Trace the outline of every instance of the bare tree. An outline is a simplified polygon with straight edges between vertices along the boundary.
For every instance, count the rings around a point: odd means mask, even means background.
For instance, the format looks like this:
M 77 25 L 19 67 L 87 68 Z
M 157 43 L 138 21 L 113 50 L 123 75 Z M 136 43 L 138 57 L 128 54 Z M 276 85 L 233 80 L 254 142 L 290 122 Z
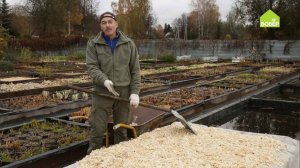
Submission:
M 197 21 L 198 37 L 199 39 L 208 38 L 212 38 L 213 36 L 213 34 L 216 30 L 219 18 L 220 17 L 219 8 L 216 4 L 216 0 L 192 0 L 192 2 L 194 9 L 197 13 Z

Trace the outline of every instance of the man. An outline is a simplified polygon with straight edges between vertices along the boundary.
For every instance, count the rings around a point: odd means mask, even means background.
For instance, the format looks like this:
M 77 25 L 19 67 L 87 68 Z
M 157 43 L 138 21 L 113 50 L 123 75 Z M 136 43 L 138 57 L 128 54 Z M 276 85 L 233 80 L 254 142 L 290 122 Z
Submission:
M 118 26 L 117 20 L 114 14 L 109 12 L 106 12 L 100 15 L 100 24 L 101 30 L 99 34 L 88 42 L 86 53 L 86 62 L 89 75 L 90 75 L 95 86 L 95 91 L 116 96 L 123 98 L 129 99 L 131 103 L 106 98 L 98 96 L 94 96 L 92 100 L 91 116 L 90 116 L 89 120 L 91 127 L 90 140 L 88 152 L 89 153 L 93 150 L 101 147 L 102 145 L 103 136 L 106 130 L 108 117 L 109 115 L 113 114 L 114 125 L 120 123 L 129 124 L 131 119 L 130 105 L 138 108 L 139 101 L 140 83 L 141 82 L 140 73 L 139 57 L 136 46 L 132 40 L 125 36 L 122 32 L 117 30 Z M 115 144 L 125 140 L 127 130 L 120 128 L 114 134 L 114 140 Z

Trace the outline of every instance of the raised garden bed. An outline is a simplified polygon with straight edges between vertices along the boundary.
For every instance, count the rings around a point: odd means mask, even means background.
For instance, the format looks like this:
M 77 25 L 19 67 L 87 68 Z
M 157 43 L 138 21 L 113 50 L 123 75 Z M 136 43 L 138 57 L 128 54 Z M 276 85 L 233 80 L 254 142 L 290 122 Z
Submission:
M 210 99 L 217 96 L 237 90 L 236 88 L 226 88 L 210 86 L 206 86 L 200 85 L 202 86 L 197 86 L 188 88 L 184 88 L 173 91 L 147 96 L 141 98 L 141 101 L 145 103 L 170 109 L 179 109 L 186 106 L 190 105 L 194 105 L 207 99 Z
M 73 143 L 78 142 L 83 142 L 87 140 L 89 131 L 87 127 L 82 125 L 76 125 L 64 122 L 58 122 L 53 120 L 49 120 L 39 121 L 33 120 L 32 122 L 19 126 L 11 127 L 0 130 L 1 141 L 0 148 L 1 148 L 0 157 L 2 162 L 0 162 L 1 166 L 8 164 L 7 166 L 23 166 L 27 164 L 31 164 L 29 158 L 34 157 L 34 161 L 40 160 L 44 160 L 43 165 L 38 165 L 41 167 L 47 166 L 47 164 L 56 164 L 54 163 L 47 163 L 47 157 L 43 154 L 47 152 L 47 155 L 55 155 L 56 150 L 60 150 L 60 152 L 65 152 L 60 148 L 68 149 L 66 148 Z M 52 153 L 49 151 L 54 150 Z
M 22 77 L 8 77 L 3 79 L 8 79 L 6 80 L 0 81 L 0 85 L 1 89 L 0 91 L 3 92 L 1 90 L 5 90 L 5 86 L 8 85 L 21 84 L 19 83 L 25 84 L 25 82 L 31 84 L 32 86 L 32 83 L 38 83 L 50 85 L 52 82 L 52 86 L 57 85 L 56 83 L 64 83 L 68 82 L 70 83 L 78 81 L 82 82 L 86 82 L 90 80 L 86 73 L 76 73 L 72 75 L 72 73 L 68 74 L 63 73 L 60 73 L 56 74 L 52 74 L 52 76 L 50 77 L 43 77 L 33 78 L 25 77 L 25 76 L 21 78 Z M 21 79 L 19 80 L 16 79 Z M 15 79 L 17 80 L 14 80 Z
M 65 102 L 73 101 L 75 102 L 79 100 L 85 101 L 89 99 L 89 95 L 87 93 L 83 93 L 69 89 L 67 90 L 56 91 L 54 92 L 44 91 L 40 94 L 36 95 L 30 95 L 26 96 L 16 97 L 5 99 L 0 99 L 0 107 L 7 109 L 9 109 L 12 111 L 21 110 L 25 110 L 42 108 L 46 106 L 50 106 L 61 104 Z
M 220 63 L 216 64 L 212 63 L 205 63 L 203 64 L 194 64 L 187 66 L 180 66 L 164 67 L 156 69 L 150 69 L 142 70 L 141 73 L 142 77 L 149 78 L 156 76 L 158 76 L 170 74 L 175 73 L 179 73 L 194 69 L 205 68 L 217 67 L 229 65 L 232 65 L 232 63 Z
M 50 80 L 44 80 L 41 82 L 32 82 L 22 83 L 12 84 L 14 83 L 6 84 L 0 84 L 0 98 L 2 98 L 2 94 L 4 94 L 8 92 L 10 92 L 9 94 L 12 92 L 25 90 L 36 89 L 51 87 L 66 85 L 71 84 L 90 84 L 91 86 L 91 79 L 87 75 L 76 78 L 58 79 L 52 81 Z M 16 96 L 20 96 L 22 95 L 18 95 Z M 9 97 L 5 97 L 3 98 L 7 98 Z
M 203 101 L 193 105 L 189 105 L 178 109 L 176 110 L 182 115 L 187 118 L 192 118 L 199 115 L 201 113 L 205 110 L 218 106 L 221 106 L 233 101 L 242 99 L 245 96 L 253 93 L 254 91 L 262 89 L 279 82 L 285 80 L 290 79 L 288 80 L 295 78 L 296 75 L 297 77 L 298 72 L 292 72 L 294 73 L 286 74 L 282 75 L 267 81 L 256 84 L 248 85 L 242 88 L 236 88 L 236 90 L 231 92 L 225 93 L 215 97 L 207 99 Z M 170 115 L 166 115 L 163 122 L 160 124 L 163 126 L 173 122 L 175 118 Z M 208 85 L 213 85 L 214 81 L 209 84 L 205 84 Z
M 37 108 L 12 110 L 8 109 L 0 109 L 0 128 L 3 128 L 17 124 L 27 122 L 33 119 L 42 119 L 47 117 L 51 117 L 63 114 L 66 114 L 75 109 L 85 107 L 91 104 L 91 99 L 85 100 L 84 100 L 79 99 L 79 100 L 74 102 L 72 101 L 66 101 L 59 104 L 49 104 L 45 106 L 35 107 Z
M 229 66 L 221 66 L 219 67 L 215 67 L 201 68 L 183 71 L 184 72 L 174 72 L 171 74 L 159 74 L 151 76 L 147 76 L 144 78 L 149 79 L 159 79 L 163 81 L 173 82 L 182 80 L 186 80 L 192 78 L 200 77 L 204 77 L 222 74 L 231 72 L 243 70 L 244 68 Z

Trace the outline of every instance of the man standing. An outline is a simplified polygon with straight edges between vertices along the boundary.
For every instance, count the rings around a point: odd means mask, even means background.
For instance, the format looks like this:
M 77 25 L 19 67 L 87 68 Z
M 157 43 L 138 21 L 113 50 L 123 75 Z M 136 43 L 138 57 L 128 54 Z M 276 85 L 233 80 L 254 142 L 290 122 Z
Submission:
M 107 123 L 109 115 L 113 114 L 114 125 L 120 123 L 129 124 L 132 119 L 130 109 L 130 105 L 138 108 L 139 100 L 139 96 L 141 79 L 140 74 L 139 56 L 134 42 L 123 34 L 122 32 L 117 30 L 118 26 L 117 20 L 114 14 L 110 12 L 106 12 L 100 15 L 100 24 L 101 30 L 99 34 L 88 42 L 86 53 L 86 62 L 89 75 L 90 75 L 95 86 L 95 91 L 107 94 L 112 94 L 115 96 L 119 96 L 130 100 L 130 103 L 97 96 L 93 96 L 92 103 L 91 114 L 89 120 L 91 128 L 89 148 L 87 153 L 89 153 L 93 150 L 102 147 L 102 139 L 107 127 Z M 127 130 L 120 128 L 114 134 L 114 140 L 115 144 L 125 140 Z

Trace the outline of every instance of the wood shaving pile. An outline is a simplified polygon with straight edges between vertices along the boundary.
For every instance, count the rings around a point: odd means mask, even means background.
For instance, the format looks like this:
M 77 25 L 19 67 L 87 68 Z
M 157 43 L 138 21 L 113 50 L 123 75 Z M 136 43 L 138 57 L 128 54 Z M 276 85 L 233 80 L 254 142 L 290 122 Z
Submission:
M 27 83 L 22 83 L 12 84 L 14 83 L 6 84 L 1 84 L 0 87 L 0 93 L 10 92 L 17 91 L 34 89 L 50 87 L 65 85 L 78 83 L 82 83 L 89 82 L 91 81 L 89 76 L 85 75 L 84 76 L 76 78 L 61 79 L 51 80 L 45 80 L 40 83 L 29 82 Z
M 282 166 L 283 164 L 279 157 L 281 150 L 285 149 L 286 145 L 279 141 L 266 136 L 254 134 L 243 134 L 237 131 L 229 131 L 221 128 L 209 127 L 193 124 L 192 127 L 197 133 L 197 135 L 190 134 L 178 121 L 170 125 L 162 128 L 158 128 L 151 132 L 142 134 L 138 138 L 112 146 L 108 148 L 102 148 L 93 152 L 77 163 L 78 168 L 121 167 L 168 167 L 172 168 L 177 167 L 182 167 L 197 168 L 201 167 L 210 168 L 212 167 L 217 168 L 224 167 L 228 168 L 241 167 L 247 168 L 272 167 L 275 165 Z
M 38 78 L 24 77 L 10 77 L 8 78 L 4 78 L 0 79 L 0 81 L 5 82 L 11 82 L 18 81 L 29 80 L 38 79 Z

